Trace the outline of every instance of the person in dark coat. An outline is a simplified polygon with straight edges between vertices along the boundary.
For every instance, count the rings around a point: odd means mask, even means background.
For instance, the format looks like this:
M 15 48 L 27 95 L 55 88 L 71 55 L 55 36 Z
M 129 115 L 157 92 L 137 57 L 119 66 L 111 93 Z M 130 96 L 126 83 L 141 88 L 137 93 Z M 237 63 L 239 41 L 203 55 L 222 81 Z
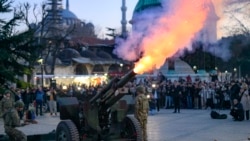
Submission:
M 188 83 L 185 91 L 185 94 L 187 102 L 187 107 L 188 109 L 192 109 L 193 107 L 193 103 L 194 95 L 193 97 L 194 93 L 194 86 L 190 83 Z
M 172 107 L 173 103 L 172 95 L 171 90 L 171 84 L 169 83 L 167 83 L 165 89 L 166 89 L 165 96 L 165 107 L 163 108 L 167 109 Z
M 238 83 L 236 83 L 233 79 L 231 82 L 230 95 L 231 105 L 233 105 L 233 100 L 236 99 L 239 101 L 240 101 L 240 96 L 239 95 L 240 91 L 240 87 Z
M 239 99 L 234 99 L 233 102 L 233 106 L 230 112 L 230 115 L 232 115 L 234 119 L 234 121 L 243 121 L 244 119 L 244 112 L 242 104 L 237 100 Z
M 158 112 L 160 111 L 160 103 L 161 95 L 160 94 L 161 90 L 159 86 L 155 84 L 152 84 L 152 93 L 155 100 L 155 104 Z
M 182 89 L 179 83 L 180 82 L 175 81 L 174 84 L 173 88 L 172 88 L 171 92 L 173 96 L 174 108 L 174 112 L 172 113 L 176 113 L 176 112 L 180 113 L 180 105 L 182 94 Z

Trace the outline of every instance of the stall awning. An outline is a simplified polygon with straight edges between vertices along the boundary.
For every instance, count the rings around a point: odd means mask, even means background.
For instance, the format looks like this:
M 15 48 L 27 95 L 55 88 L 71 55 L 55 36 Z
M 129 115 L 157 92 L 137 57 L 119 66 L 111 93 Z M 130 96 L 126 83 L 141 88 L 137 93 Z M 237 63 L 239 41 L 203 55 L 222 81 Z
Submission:
M 85 64 L 91 64 L 91 62 L 90 58 L 79 57 L 77 58 L 73 58 L 71 59 L 78 63 Z

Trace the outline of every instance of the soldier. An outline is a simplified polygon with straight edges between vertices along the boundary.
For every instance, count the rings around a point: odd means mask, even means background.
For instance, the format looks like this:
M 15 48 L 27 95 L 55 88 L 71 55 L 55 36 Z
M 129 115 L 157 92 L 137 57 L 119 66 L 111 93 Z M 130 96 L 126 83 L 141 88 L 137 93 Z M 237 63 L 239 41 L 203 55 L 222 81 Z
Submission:
M 135 102 L 135 115 L 134 115 L 136 119 L 138 119 L 139 122 L 142 128 L 142 130 L 143 140 L 141 141 L 147 141 L 147 118 L 149 109 L 149 105 L 148 100 L 145 94 L 145 88 L 141 86 L 140 86 L 136 88 L 136 92 L 137 94 Z
M 18 100 L 15 104 L 14 108 L 9 109 L 7 112 L 5 112 L 3 116 L 4 122 L 5 133 L 8 135 L 10 140 L 13 141 L 27 141 L 27 139 L 26 135 L 22 132 L 14 128 L 22 126 L 27 125 L 26 123 L 21 124 L 20 121 L 19 114 L 18 116 L 18 111 L 19 111 L 23 110 L 24 106 L 23 102 L 19 101 Z
M 5 90 L 4 97 L 0 102 L 0 111 L 1 109 L 0 114 L 1 112 L 0 117 L 2 117 L 2 115 L 10 109 L 14 107 L 14 99 L 11 98 L 11 92 L 7 90 L 6 92 Z

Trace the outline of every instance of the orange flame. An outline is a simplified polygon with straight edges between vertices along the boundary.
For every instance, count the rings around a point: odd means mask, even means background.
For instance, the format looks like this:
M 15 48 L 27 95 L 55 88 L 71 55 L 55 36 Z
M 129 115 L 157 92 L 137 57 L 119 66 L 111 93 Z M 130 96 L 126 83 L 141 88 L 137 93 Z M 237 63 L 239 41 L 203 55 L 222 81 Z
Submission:
M 206 7 L 207 0 L 195 0 L 191 1 L 183 0 L 175 0 L 175 2 L 171 16 L 166 15 L 159 19 L 157 25 L 151 28 L 150 35 L 146 37 L 142 40 L 143 56 L 135 65 L 134 72 L 141 74 L 148 71 L 152 70 L 155 66 L 158 70 L 164 63 L 167 58 L 171 57 L 179 51 L 184 49 L 191 41 L 194 38 L 195 34 L 201 30 L 206 19 L 207 14 L 208 10 Z

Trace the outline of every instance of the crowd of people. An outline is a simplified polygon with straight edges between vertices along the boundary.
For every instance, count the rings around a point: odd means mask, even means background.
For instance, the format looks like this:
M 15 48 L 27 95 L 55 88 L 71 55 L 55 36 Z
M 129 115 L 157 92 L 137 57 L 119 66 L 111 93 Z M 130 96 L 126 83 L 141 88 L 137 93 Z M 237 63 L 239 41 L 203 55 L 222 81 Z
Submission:
M 147 77 L 138 81 L 137 79 L 133 79 L 124 86 L 129 94 L 136 100 L 138 86 L 143 87 L 149 102 L 149 106 L 148 108 L 150 113 L 154 114 L 162 109 L 173 109 L 173 113 L 180 113 L 182 109 L 231 109 L 230 113 L 235 121 L 249 120 L 250 100 L 249 91 L 250 79 L 233 80 L 229 81 L 221 82 L 217 80 L 208 82 L 197 79 L 194 80 L 190 79 L 181 79 L 172 81 L 168 79 L 160 73 L 157 77 Z M 17 112 L 20 120 L 25 119 L 27 122 L 36 123 L 35 118 L 37 116 L 43 116 L 44 112 L 49 112 L 51 116 L 57 116 L 59 110 L 57 98 L 63 96 L 77 96 L 82 95 L 86 96 L 95 95 L 107 84 L 92 86 L 80 85 L 69 85 L 67 90 L 64 90 L 61 86 L 57 87 L 43 88 L 39 86 L 37 88 L 15 89 L 10 89 L 5 91 L 2 97 L 0 97 L 0 114 L 2 118 L 10 108 L 21 107 L 15 103 L 23 102 L 23 109 L 18 108 Z
M 236 121 L 249 120 L 250 99 L 249 95 L 249 91 L 250 79 L 247 78 L 239 80 L 233 80 L 229 81 L 221 82 L 217 80 L 208 82 L 197 79 L 193 81 L 190 79 L 181 79 L 172 81 L 168 79 L 161 75 L 154 79 L 152 78 L 145 79 L 139 83 L 146 88 L 148 94 L 150 94 L 150 109 L 153 111 L 158 111 L 161 109 L 173 109 L 173 113 L 180 113 L 180 109 L 216 109 L 220 110 L 227 109 L 232 111 L 230 113 Z
M 141 86 L 145 87 L 146 92 L 150 100 L 149 105 L 151 110 L 160 111 L 160 109 L 173 109 L 173 113 L 180 113 L 180 109 L 231 109 L 233 106 L 233 100 L 236 99 L 243 105 L 247 121 L 249 118 L 250 101 L 249 96 L 249 86 L 250 82 L 249 79 L 243 79 L 240 81 L 232 80 L 228 82 L 212 81 L 208 82 L 197 79 L 193 81 L 190 79 L 181 79 L 172 81 L 167 79 L 164 75 L 160 74 L 156 77 L 149 77 L 139 80 L 134 79 L 125 85 L 124 88 L 128 89 L 128 93 L 130 93 L 135 99 L 136 93 L 135 91 L 137 86 Z M 78 85 L 69 85 L 67 90 L 63 90 L 63 88 L 59 86 L 55 88 L 43 88 L 39 87 L 31 89 L 32 88 L 22 89 L 12 89 L 5 93 L 3 98 L 0 97 L 2 103 L 4 103 L 5 99 L 10 97 L 13 102 L 8 104 L 1 104 L 1 112 L 5 112 L 2 110 L 7 106 L 8 110 L 9 105 L 13 105 L 15 101 L 19 101 L 21 100 L 24 104 L 24 111 L 28 110 L 33 104 L 36 116 L 42 116 L 44 112 L 50 112 L 51 115 L 57 115 L 58 109 L 57 97 L 60 96 L 95 95 L 107 84 L 98 85 L 94 86 Z M 23 113 L 19 113 L 21 119 L 24 117 Z M 12 96 L 10 95 L 12 92 Z

